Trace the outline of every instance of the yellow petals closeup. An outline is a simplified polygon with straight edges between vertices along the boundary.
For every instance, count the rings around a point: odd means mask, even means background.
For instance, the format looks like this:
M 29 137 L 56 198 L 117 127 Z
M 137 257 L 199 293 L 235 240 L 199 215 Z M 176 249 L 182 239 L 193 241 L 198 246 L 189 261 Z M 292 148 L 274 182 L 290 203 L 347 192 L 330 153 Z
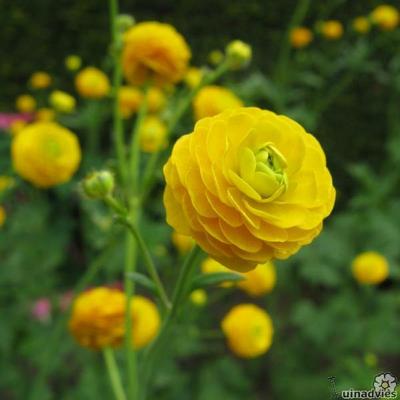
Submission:
M 313 34 L 311 30 L 305 27 L 295 27 L 290 33 L 290 41 L 291 45 L 295 48 L 302 48 L 306 47 L 312 42 L 313 38 Z
M 81 158 L 81 153 L 79 143 L 76 135 L 67 129 L 56 123 L 50 122 L 38 122 L 29 125 L 22 129 L 14 138 L 12 144 L 12 158 L 14 167 L 17 173 L 37 187 L 46 188 L 69 181 L 76 171 L 79 165 Z
M 310 243 L 321 231 L 323 219 L 329 215 L 334 205 L 335 193 L 323 150 L 316 139 L 290 118 L 257 108 L 235 108 L 210 118 L 205 118 L 197 122 L 192 133 L 183 136 L 176 142 L 170 158 L 164 167 L 166 183 L 164 198 L 168 223 L 181 234 L 191 235 L 209 255 L 224 265 L 240 272 L 246 272 L 274 258 L 284 259 L 295 253 L 303 246 Z
M 327 20 L 329 21 L 322 22 L 320 27 L 322 36 L 329 40 L 336 40 L 342 37 L 343 35 L 343 30 L 344 32 L 343 26 L 341 22 L 336 20 Z
M 370 251 L 359 254 L 353 261 L 352 264 L 352 272 L 354 277 L 358 282 L 362 284 L 373 285 L 379 284 L 386 280 L 389 274 L 389 266 L 387 261 L 385 257 L 378 253 L 373 251 Z
M 143 22 L 135 25 L 124 34 L 124 45 L 122 59 L 123 71 L 126 79 L 132 84 L 142 84 L 149 80 L 152 81 L 158 85 L 173 84 L 183 79 L 191 56 L 190 50 L 184 38 L 171 25 L 157 22 Z
M 49 74 L 45 72 L 39 71 L 40 72 L 35 72 L 31 77 L 29 82 L 33 89 L 44 89 L 50 86 L 52 82 L 52 78 Z
M 204 87 L 198 92 L 193 101 L 193 105 L 195 117 L 196 120 L 206 117 L 210 117 L 218 114 L 227 109 L 236 108 L 243 106 L 243 102 L 230 90 L 220 86 L 214 85 Z
M 394 7 L 390 5 L 383 4 L 378 6 L 372 11 L 371 16 L 372 21 L 377 25 L 383 30 L 388 31 L 394 30 L 399 24 L 400 19 L 399 15 L 399 11 Z
M 262 355 L 268 351 L 272 343 L 273 333 L 273 326 L 271 318 L 264 310 L 257 306 L 252 304 L 241 304 L 232 308 L 224 318 L 221 325 L 224 334 L 227 340 L 228 346 L 233 353 L 242 358 L 254 358 Z
M 50 103 L 55 110 L 61 113 L 71 113 L 75 110 L 76 102 L 75 98 L 69 94 L 65 92 L 58 90 L 51 92 L 50 99 Z
M 25 94 L 17 97 L 16 102 L 16 108 L 19 112 L 24 113 L 30 113 L 34 111 L 36 107 L 36 101 L 31 95 Z
M 145 118 L 140 128 L 139 134 L 140 136 L 140 147 L 142 151 L 149 153 L 153 153 L 158 151 L 166 147 L 167 143 L 167 128 L 163 121 L 159 118 L 155 116 L 150 115 Z
M 99 99 L 107 96 L 110 91 L 110 83 L 108 77 L 100 70 L 94 67 L 86 67 L 77 74 L 75 80 L 75 85 L 78 92 L 82 97 L 86 98 Z

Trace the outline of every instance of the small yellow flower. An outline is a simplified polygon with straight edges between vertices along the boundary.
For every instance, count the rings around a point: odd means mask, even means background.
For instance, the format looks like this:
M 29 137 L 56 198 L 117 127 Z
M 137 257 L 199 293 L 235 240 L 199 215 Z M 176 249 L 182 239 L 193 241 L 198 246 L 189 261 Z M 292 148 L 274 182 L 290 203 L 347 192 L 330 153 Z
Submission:
M 94 67 L 86 67 L 77 74 L 75 80 L 75 85 L 78 92 L 83 98 L 99 99 L 107 96 L 110 90 L 110 83 L 108 77 L 100 70 Z
M 162 122 L 160 118 L 150 115 L 145 118 L 141 126 L 139 134 L 140 134 L 140 147 L 143 152 L 151 153 L 159 151 L 167 146 L 167 129 L 166 125 Z
M 52 82 L 52 78 L 51 77 L 48 73 L 41 71 L 40 71 L 33 73 L 30 79 L 30 85 L 35 89 L 44 89 L 50 86 Z
M 129 86 L 122 86 L 119 91 L 118 97 L 119 101 L 119 106 L 121 114 L 123 118 L 129 118 L 138 111 L 143 98 L 141 91 L 137 88 Z
M 184 79 L 185 82 L 188 87 L 193 89 L 199 85 L 204 75 L 204 71 L 202 69 L 195 67 L 190 67 L 187 71 L 187 72 Z
M 14 121 L 13 121 L 10 126 L 10 130 L 12 135 L 17 135 L 27 124 L 28 123 L 24 120 L 19 119 Z
M 171 25 L 157 22 L 143 22 L 135 25 L 124 34 L 124 46 L 122 58 L 123 71 L 126 79 L 132 84 L 142 84 L 147 81 L 150 80 L 158 85 L 162 85 L 170 83 L 174 84 L 183 79 L 191 54 L 190 50 L 185 40 Z
M 194 99 L 193 104 L 194 112 L 196 120 L 206 117 L 210 117 L 218 114 L 227 109 L 234 108 L 238 108 L 243 106 L 242 101 L 231 91 L 223 87 L 214 85 L 202 87 Z
M 231 271 L 226 267 L 217 261 L 215 260 L 210 257 L 207 257 L 201 264 L 201 270 L 203 274 L 207 274 L 226 273 L 230 273 Z M 224 288 L 229 288 L 233 286 L 234 284 L 233 282 L 225 281 L 227 282 L 222 282 L 220 286 Z
M 371 16 L 372 21 L 376 24 L 383 30 L 387 31 L 394 30 L 398 26 L 399 22 L 399 11 L 395 7 L 386 4 L 382 4 L 377 7 L 372 11 Z
M 39 109 L 38 109 L 35 115 L 35 119 L 38 121 L 47 122 L 53 121 L 55 119 L 56 115 L 54 110 L 46 107 L 44 107 Z
M 295 48 L 302 48 L 306 47 L 312 42 L 313 38 L 313 34 L 311 30 L 305 27 L 296 27 L 291 31 L 290 36 L 290 41 L 291 45 Z
M 24 113 L 30 113 L 34 111 L 36 107 L 36 101 L 31 95 L 25 94 L 17 97 L 16 102 L 16 107 L 19 112 Z
M 75 98 L 69 94 L 65 92 L 58 90 L 51 92 L 50 99 L 50 103 L 55 110 L 61 113 L 71 113 L 75 110 L 76 102 Z
M 4 175 L 0 176 L 0 193 L 13 187 L 15 183 L 15 181 L 12 177 Z
M 3 226 L 6 220 L 6 212 L 3 206 L 0 206 L 0 229 Z
M 65 58 L 65 65 L 68 70 L 73 72 L 79 70 L 82 64 L 82 61 L 80 57 L 76 55 L 70 55 Z
M 190 295 L 190 299 L 193 304 L 200 307 L 204 306 L 207 302 L 207 294 L 205 290 L 201 289 L 197 289 L 193 291 L 192 291 Z
M 365 34 L 369 32 L 371 27 L 371 25 L 369 19 L 365 17 L 361 16 L 354 18 L 352 25 L 354 30 L 355 31 L 360 34 Z
M 243 274 L 245 279 L 237 283 L 238 287 L 244 291 L 251 296 L 255 297 L 262 296 L 272 291 L 275 286 L 276 282 L 276 272 L 274 264 L 270 262 L 258 265 L 255 269 L 249 272 Z
M 329 40 L 336 40 L 342 37 L 343 35 L 343 30 L 344 32 L 343 26 L 341 22 L 336 20 L 327 20 L 329 21 L 322 22 L 321 25 L 321 32 L 324 37 Z
M 115 347 L 120 345 L 123 340 L 125 329 L 124 323 L 126 304 L 126 299 L 124 295 L 120 290 L 103 287 L 99 287 L 81 293 L 76 299 L 73 305 L 71 317 L 69 323 L 69 329 L 74 338 L 81 346 L 96 350 L 108 347 Z
M 174 231 L 172 234 L 172 242 L 173 244 L 179 252 L 180 254 L 184 254 L 190 251 L 194 244 L 193 240 L 190 236 L 182 235 Z
M 219 65 L 223 60 L 224 59 L 224 55 L 222 51 L 218 50 L 214 50 L 210 52 L 208 56 L 209 63 L 215 66 Z
M 234 40 L 227 45 L 226 50 L 226 57 L 231 69 L 240 69 L 246 66 L 250 63 L 252 56 L 252 47 L 240 40 Z
M 147 98 L 147 107 L 149 112 L 152 113 L 157 113 L 162 110 L 165 106 L 166 102 L 166 98 L 164 92 L 160 89 L 156 87 L 152 87 L 148 89 Z
M 133 327 L 132 331 L 134 348 L 139 349 L 145 346 L 155 338 L 159 330 L 160 324 L 160 316 L 157 307 L 153 302 L 142 296 L 134 296 L 131 307 L 132 311 L 132 323 Z
M 254 358 L 266 353 L 272 344 L 273 332 L 273 325 L 270 316 L 261 308 L 252 304 L 241 304 L 232 308 L 224 318 L 221 325 L 223 332 L 227 339 L 228 345 L 232 352 L 238 356 L 244 358 Z
M 37 122 L 27 126 L 13 138 L 12 147 L 12 157 L 14 167 L 18 174 L 28 181 L 38 187 L 46 188 L 66 182 L 71 179 L 80 164 L 81 154 L 79 143 L 76 135 L 67 129 L 54 122 Z
M 323 150 L 317 140 L 296 122 L 285 116 L 261 109 L 242 107 L 228 110 L 211 118 L 204 118 L 197 122 L 192 132 L 179 138 L 175 144 L 171 155 L 164 168 L 166 183 L 164 199 L 168 223 L 179 233 L 189 235 L 213 258 L 227 267 L 240 272 L 246 272 L 274 258 L 285 259 L 295 253 L 303 246 L 310 243 L 321 232 L 323 220 L 331 213 L 335 199 L 335 192 Z
M 387 261 L 385 257 L 378 253 L 373 251 L 370 251 L 359 254 L 353 261 L 352 264 L 352 272 L 354 277 L 359 283 L 363 284 L 374 285 L 379 284 L 386 280 L 389 275 L 389 266 Z

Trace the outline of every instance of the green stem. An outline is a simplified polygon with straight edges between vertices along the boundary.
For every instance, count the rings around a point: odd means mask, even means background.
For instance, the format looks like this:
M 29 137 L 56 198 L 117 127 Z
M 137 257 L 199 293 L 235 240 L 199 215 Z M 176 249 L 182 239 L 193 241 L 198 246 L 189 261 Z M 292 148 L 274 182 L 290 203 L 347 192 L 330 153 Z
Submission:
M 179 311 L 187 298 L 188 288 L 190 282 L 190 278 L 202 250 L 197 246 L 195 246 L 185 260 L 178 277 L 173 296 L 172 307 L 168 310 L 159 333 L 155 340 L 146 351 L 141 377 L 142 386 L 141 384 L 140 400 L 145 400 L 147 388 L 154 367 L 160 358 L 164 353 L 165 347 L 168 343 L 170 331 L 175 321 Z
M 90 103 L 88 103 L 89 113 L 87 145 L 88 147 L 88 152 L 91 156 L 98 154 L 99 146 L 99 127 L 101 122 L 101 118 L 99 116 L 100 108 L 101 104 L 99 100 L 90 100 Z
M 110 348 L 103 348 L 103 355 L 106 366 L 110 381 L 113 391 L 116 400 L 126 400 L 126 396 L 124 392 L 117 364 L 115 358 L 114 351 Z

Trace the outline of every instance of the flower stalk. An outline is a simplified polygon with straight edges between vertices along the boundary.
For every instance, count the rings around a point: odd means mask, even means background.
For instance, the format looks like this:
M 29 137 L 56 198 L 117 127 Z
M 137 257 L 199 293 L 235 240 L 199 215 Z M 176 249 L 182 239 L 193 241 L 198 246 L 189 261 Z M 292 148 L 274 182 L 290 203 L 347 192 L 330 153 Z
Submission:
M 113 392 L 116 400 L 127 400 L 122 384 L 121 379 L 118 368 L 115 358 L 114 351 L 110 348 L 104 348 L 103 353 L 104 361 L 106 366 L 110 381 Z

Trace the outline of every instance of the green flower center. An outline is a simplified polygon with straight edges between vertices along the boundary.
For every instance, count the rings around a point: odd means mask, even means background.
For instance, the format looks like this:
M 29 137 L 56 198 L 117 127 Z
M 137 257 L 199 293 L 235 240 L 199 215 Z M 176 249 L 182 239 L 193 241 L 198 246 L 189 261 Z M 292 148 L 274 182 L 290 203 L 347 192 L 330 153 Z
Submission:
M 62 153 L 62 149 L 58 141 L 53 139 L 54 138 L 45 138 L 47 139 L 42 142 L 42 147 L 44 154 L 52 158 L 57 158 Z

